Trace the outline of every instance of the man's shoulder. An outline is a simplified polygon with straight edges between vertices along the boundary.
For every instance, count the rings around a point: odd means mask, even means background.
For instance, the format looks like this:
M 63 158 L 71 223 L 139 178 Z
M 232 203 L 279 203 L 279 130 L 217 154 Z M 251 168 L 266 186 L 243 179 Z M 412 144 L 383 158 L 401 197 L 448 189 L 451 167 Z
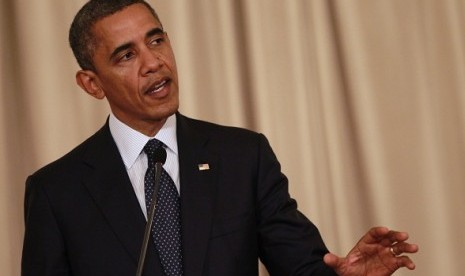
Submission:
M 248 160 L 256 160 L 263 151 L 272 150 L 266 137 L 262 134 L 245 128 L 232 126 L 227 126 L 201 120 L 182 117 L 178 122 L 178 146 L 184 149 L 193 145 L 203 145 L 211 151 L 224 156 L 231 156 L 235 158 L 244 158 Z
M 183 115 L 178 115 L 178 130 L 181 128 L 192 130 L 198 133 L 211 137 L 219 137 L 223 139 L 227 139 L 228 138 L 232 139 L 245 138 L 249 138 L 255 139 L 259 136 L 263 136 L 261 134 L 255 131 L 242 127 L 224 125 L 215 123 L 208 121 L 190 118 Z
M 44 166 L 36 171 L 31 176 L 35 178 L 50 178 L 63 177 L 67 175 L 69 176 L 73 175 L 74 168 L 80 167 L 78 165 L 83 159 L 86 154 L 91 148 L 95 148 L 105 140 L 104 136 L 108 136 L 109 132 L 107 124 L 106 124 L 95 133 L 80 144 L 75 147 L 61 157 Z

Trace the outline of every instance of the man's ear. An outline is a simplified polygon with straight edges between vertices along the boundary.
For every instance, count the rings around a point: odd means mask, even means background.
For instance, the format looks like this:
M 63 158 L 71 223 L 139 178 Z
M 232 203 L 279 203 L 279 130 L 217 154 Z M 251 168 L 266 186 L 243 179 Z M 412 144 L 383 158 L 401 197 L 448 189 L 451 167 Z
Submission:
M 79 86 L 90 95 L 98 99 L 102 99 L 106 96 L 104 92 L 101 88 L 99 84 L 98 76 L 93 71 L 89 70 L 79 70 L 76 74 L 76 81 Z

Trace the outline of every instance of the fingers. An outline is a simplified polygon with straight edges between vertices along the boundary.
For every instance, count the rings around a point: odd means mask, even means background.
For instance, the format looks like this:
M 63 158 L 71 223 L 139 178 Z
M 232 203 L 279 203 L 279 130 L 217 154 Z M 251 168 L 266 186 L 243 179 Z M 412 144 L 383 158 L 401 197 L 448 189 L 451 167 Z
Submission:
M 370 244 L 375 243 L 379 243 L 383 245 L 384 246 L 389 246 L 394 243 L 397 243 L 406 241 L 409 237 L 408 233 L 390 230 L 388 228 L 384 227 L 374 227 L 369 230 L 369 232 L 361 239 L 365 242 Z
M 396 256 L 400 255 L 404 253 L 416 253 L 418 250 L 419 249 L 417 245 L 404 242 L 400 242 L 393 244 L 390 248 L 391 253 Z
M 408 253 L 416 253 L 419 249 L 418 245 L 405 242 L 396 242 L 389 247 L 390 254 L 392 254 L 394 258 L 397 268 L 404 267 L 408 268 L 410 270 L 414 270 L 415 268 L 415 263 L 407 256 L 401 254 Z
M 326 264 L 327 265 L 333 268 L 334 268 L 338 267 L 340 260 L 341 259 L 337 256 L 331 253 L 327 253 L 326 255 L 325 253 L 324 259 L 323 259 Z
M 404 232 L 393 231 L 391 230 L 386 236 L 390 241 L 392 243 L 398 242 L 402 242 L 408 239 L 409 237 L 408 233 Z
M 407 256 L 398 256 L 400 257 L 396 257 L 396 260 L 398 268 L 403 267 L 405 267 L 409 269 L 410 270 L 414 270 L 415 268 L 415 263 Z

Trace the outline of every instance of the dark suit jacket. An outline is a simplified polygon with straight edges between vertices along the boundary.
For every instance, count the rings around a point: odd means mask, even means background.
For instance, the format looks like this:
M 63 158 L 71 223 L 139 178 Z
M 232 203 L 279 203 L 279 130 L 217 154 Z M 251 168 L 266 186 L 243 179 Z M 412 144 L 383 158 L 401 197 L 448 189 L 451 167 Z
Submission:
M 316 227 L 299 212 L 295 201 L 289 197 L 287 180 L 280 170 L 280 166 L 266 139 L 263 135 L 242 129 L 220 126 L 187 118 L 177 113 L 177 128 L 180 170 L 183 249 L 185 276 L 206 275 L 219 276 L 258 275 L 258 256 L 272 275 L 336 275 L 322 263 L 322 257 L 327 251 Z M 28 178 L 26 186 L 25 209 L 26 228 L 22 261 L 22 275 L 135 275 L 140 250 L 146 221 L 139 205 L 117 147 L 110 133 L 107 122 L 102 129 L 62 158 L 46 166 Z M 149 244 L 144 275 L 162 275 L 159 261 L 152 240 Z M 209 164 L 210 170 L 199 170 L 198 164 Z

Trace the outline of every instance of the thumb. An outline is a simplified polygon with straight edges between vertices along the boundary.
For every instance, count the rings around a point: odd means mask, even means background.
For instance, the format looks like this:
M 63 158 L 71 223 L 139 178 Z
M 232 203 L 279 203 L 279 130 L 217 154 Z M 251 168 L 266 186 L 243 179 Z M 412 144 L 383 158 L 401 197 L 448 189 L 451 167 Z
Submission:
M 339 261 L 339 257 L 331 253 L 327 253 L 326 255 L 325 253 L 324 259 L 323 259 L 326 265 L 331 266 L 329 267 L 336 268 L 338 265 Z

